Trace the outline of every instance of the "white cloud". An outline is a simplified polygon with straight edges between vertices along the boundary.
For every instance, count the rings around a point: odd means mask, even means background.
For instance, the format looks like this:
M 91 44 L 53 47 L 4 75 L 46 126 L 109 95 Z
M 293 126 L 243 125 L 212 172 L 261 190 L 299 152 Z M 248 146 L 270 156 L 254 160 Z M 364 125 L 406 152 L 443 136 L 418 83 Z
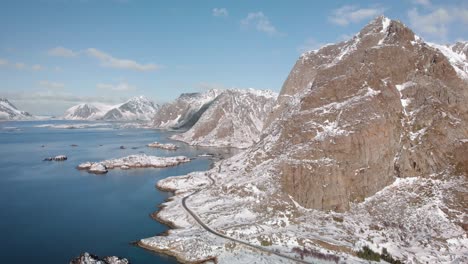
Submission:
M 3 59 L 0 58 L 0 66 L 3 65 L 8 65 L 9 62 L 7 61 L 9 60 Z
M 280 35 L 280 33 L 271 23 L 268 17 L 264 15 L 262 11 L 254 13 L 249 13 L 246 18 L 242 19 L 241 21 L 241 25 L 247 27 L 252 27 L 256 29 L 257 31 L 266 33 L 270 35 Z
M 414 8 L 408 11 L 408 17 L 412 28 L 417 32 L 427 36 L 431 37 L 440 41 L 446 41 L 450 28 L 457 24 L 460 25 L 468 25 L 468 8 L 464 7 L 434 7 L 429 10 L 422 11 L 422 13 L 418 8 Z
M 39 80 L 39 85 L 45 88 L 53 90 L 62 89 L 66 86 L 62 83 L 55 82 L 51 82 L 47 80 L 41 80 L 40 82 Z
M 432 5 L 431 1 L 429 0 L 413 0 L 412 2 L 415 4 L 424 6 L 428 7 Z
M 120 59 L 116 58 L 111 55 L 94 48 L 90 48 L 85 51 L 88 55 L 98 59 L 101 63 L 102 66 L 107 67 L 122 69 L 127 69 L 141 71 L 152 71 L 157 70 L 162 68 L 163 66 L 150 63 L 148 64 L 140 64 L 135 61 L 127 59 Z
M 39 64 L 36 64 L 32 66 L 31 69 L 35 71 L 40 71 L 45 69 L 45 67 Z
M 117 84 L 108 84 L 100 83 L 96 85 L 97 88 L 106 90 L 122 92 L 132 91 L 136 90 L 136 87 L 128 84 L 127 82 L 121 82 Z
M 346 5 L 332 11 L 332 15 L 328 19 L 333 23 L 342 26 L 346 26 L 352 23 L 357 23 L 375 17 L 384 13 L 385 9 L 381 7 L 359 8 L 358 6 L 350 5 Z
M 21 62 L 16 62 L 18 63 L 15 63 L 14 67 L 19 70 L 23 70 L 27 68 L 26 64 Z
M 302 53 L 308 51 L 319 49 L 320 47 L 324 46 L 324 43 L 320 42 L 313 38 L 308 38 L 304 43 L 297 48 L 298 51 Z
M 225 8 L 213 8 L 212 13 L 213 16 L 218 17 L 225 17 L 229 15 L 227 9 Z
M 59 46 L 49 50 L 48 53 L 50 56 L 63 57 L 67 58 L 76 57 L 78 56 L 78 52 L 73 51 L 73 50 Z

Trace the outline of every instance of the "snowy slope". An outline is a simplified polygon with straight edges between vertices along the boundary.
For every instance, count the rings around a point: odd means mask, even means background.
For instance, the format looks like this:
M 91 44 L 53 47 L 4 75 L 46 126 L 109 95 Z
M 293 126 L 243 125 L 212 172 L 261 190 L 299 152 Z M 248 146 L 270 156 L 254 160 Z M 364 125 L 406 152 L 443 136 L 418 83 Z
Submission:
M 132 98 L 125 102 L 119 105 L 112 107 L 102 118 L 103 120 L 122 121 L 146 121 L 151 120 L 154 116 L 158 108 L 158 105 L 156 105 L 151 101 L 147 98 L 142 96 Z
M 203 113 L 208 107 L 211 102 L 222 92 L 218 90 L 214 89 L 203 93 L 185 93 L 172 102 L 167 103 L 161 106 L 154 117 L 153 123 L 155 128 L 168 129 L 178 129 L 189 128 L 195 124 Z
M 84 103 L 72 107 L 66 110 L 62 118 L 68 120 L 95 120 L 99 119 L 103 117 L 107 111 L 112 108 L 112 106 L 96 103 Z
M 125 102 L 115 106 L 97 103 L 85 103 L 74 106 L 66 110 L 62 118 L 68 120 L 98 120 L 121 121 L 147 121 L 152 119 L 158 108 L 159 107 L 145 97 L 142 96 L 132 98 Z
M 20 120 L 29 119 L 33 118 L 33 116 L 27 112 L 18 110 L 16 107 L 5 98 L 0 98 L 0 120 Z
M 441 45 L 433 43 L 426 43 L 432 47 L 437 49 L 442 52 L 449 61 L 460 77 L 468 81 L 468 43 L 461 42 L 451 45 Z
M 258 141 L 263 128 L 264 122 L 271 110 L 278 94 L 273 92 L 250 89 L 247 90 L 233 89 L 223 91 L 209 106 L 207 110 L 202 115 L 196 124 L 183 134 L 174 135 L 172 139 L 183 141 L 192 145 L 209 146 L 246 148 Z

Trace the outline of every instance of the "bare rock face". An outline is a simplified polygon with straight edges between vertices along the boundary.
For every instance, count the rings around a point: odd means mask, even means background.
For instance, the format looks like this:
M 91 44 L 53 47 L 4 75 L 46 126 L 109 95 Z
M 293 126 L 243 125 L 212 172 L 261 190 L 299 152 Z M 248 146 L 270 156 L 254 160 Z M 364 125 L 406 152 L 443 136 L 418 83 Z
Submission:
M 250 89 L 246 90 L 224 90 L 213 102 L 201 116 L 197 123 L 189 130 L 184 133 L 175 135 L 171 138 L 186 142 L 192 145 L 245 148 L 250 146 L 258 141 L 262 132 L 265 120 L 269 115 L 276 100 L 277 94 L 270 91 L 263 91 Z
M 265 131 L 264 140 L 256 147 L 263 150 L 257 157 L 257 163 L 271 159 L 279 174 L 283 190 L 301 205 L 308 208 L 343 211 L 348 209 L 350 202 L 363 200 L 394 181 L 395 177 L 426 176 L 439 174 L 452 169 L 467 175 L 468 127 L 468 84 L 462 71 L 441 50 L 426 44 L 402 23 L 379 16 L 349 41 L 323 47 L 319 50 L 303 54 L 296 63 L 283 87 L 274 110 L 267 122 L 269 126 Z
M 153 121 L 154 127 L 164 129 L 188 129 L 193 126 L 208 107 L 221 92 L 218 90 L 210 90 L 204 93 L 187 93 L 183 94 L 178 98 L 175 101 L 162 105 L 155 115 Z

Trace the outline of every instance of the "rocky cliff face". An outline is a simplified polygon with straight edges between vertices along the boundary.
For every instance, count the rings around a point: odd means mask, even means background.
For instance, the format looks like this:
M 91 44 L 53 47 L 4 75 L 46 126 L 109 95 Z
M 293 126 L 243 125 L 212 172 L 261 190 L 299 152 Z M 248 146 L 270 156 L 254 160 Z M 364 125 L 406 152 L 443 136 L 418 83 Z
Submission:
M 32 115 L 27 112 L 18 110 L 16 107 L 5 98 L 0 98 L 0 120 L 17 120 L 28 119 L 32 118 Z
M 171 138 L 186 142 L 192 145 L 227 147 L 247 148 L 258 141 L 266 118 L 269 115 L 277 96 L 274 92 L 249 89 L 250 90 L 225 90 L 215 99 L 203 113 L 197 122 L 191 129 L 184 133 L 175 135 Z
M 385 247 L 391 255 L 405 263 L 464 263 L 468 261 L 467 219 L 466 215 L 468 186 L 468 82 L 464 77 L 467 69 L 460 66 L 457 50 L 426 43 L 400 22 L 380 17 L 374 20 L 350 40 L 305 53 L 299 58 L 286 81 L 267 121 L 259 142 L 235 156 L 219 162 L 211 171 L 191 173 L 185 176 L 167 178 L 157 183 L 159 188 L 173 191 L 175 195 L 156 216 L 163 221 L 171 223 L 179 228 L 167 236 L 149 238 L 140 242 L 146 247 L 165 252 L 169 251 L 183 260 L 196 261 L 216 258 L 219 263 L 250 262 L 236 257 L 249 255 L 249 251 L 232 245 L 229 241 L 217 239 L 207 233 L 180 205 L 187 194 L 196 193 L 187 200 L 188 207 L 209 227 L 226 236 L 267 248 L 314 263 L 321 261 L 309 256 L 295 254 L 295 248 L 318 252 L 327 252 L 339 257 L 342 263 L 362 263 L 353 257 L 356 251 L 366 245 L 379 253 Z M 273 257 L 257 254 L 258 262 L 281 263 Z
M 456 167 L 467 173 L 463 165 L 468 161 L 455 154 L 462 149 L 468 149 L 464 139 L 468 138 L 468 95 L 467 82 L 463 79 L 466 72 L 459 68 L 458 60 L 453 62 L 440 50 L 426 44 L 409 29 L 399 22 L 380 17 L 371 23 L 349 41 L 324 47 L 319 50 L 303 54 L 296 63 L 281 91 L 276 109 L 270 118 L 271 125 L 266 133 L 276 135 L 277 141 L 262 144 L 273 144 L 267 155 L 271 157 L 282 153 L 288 157 L 275 165 L 281 176 L 282 189 L 305 207 L 326 210 L 347 210 L 350 202 L 363 200 L 394 181 L 395 177 L 426 176 L 437 174 Z
M 215 98 L 221 93 L 219 90 L 211 90 L 204 93 L 187 93 L 183 94 L 173 102 L 167 103 L 161 106 L 154 117 L 153 121 L 154 127 L 164 129 L 188 129 L 193 126 Z

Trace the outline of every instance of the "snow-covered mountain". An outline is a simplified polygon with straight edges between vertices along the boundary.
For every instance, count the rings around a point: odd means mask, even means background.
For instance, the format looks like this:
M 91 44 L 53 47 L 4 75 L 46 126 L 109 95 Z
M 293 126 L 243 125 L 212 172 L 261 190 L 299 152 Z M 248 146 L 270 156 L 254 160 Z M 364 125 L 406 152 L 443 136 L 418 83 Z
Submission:
M 442 52 L 449 61 L 459 76 L 468 81 L 468 42 L 457 42 L 456 44 L 450 45 L 440 45 L 433 43 L 426 43 L 430 46 L 437 49 Z
M 154 117 L 153 123 L 155 128 L 168 129 L 187 129 L 193 126 L 198 120 L 203 113 L 213 101 L 221 92 L 221 91 L 215 89 L 202 93 L 185 93 L 172 102 L 167 103 L 161 106 Z
M 264 121 L 271 111 L 277 96 L 276 92 L 264 91 L 250 89 L 246 90 L 233 89 L 231 90 L 224 90 L 207 108 L 198 120 L 189 130 L 184 133 L 174 135 L 172 139 L 183 141 L 193 145 L 207 146 L 247 148 L 259 140 L 260 135 L 263 129 Z
M 112 107 L 113 106 L 103 104 L 93 103 L 84 103 L 72 107 L 66 110 L 63 116 L 63 119 L 70 120 L 96 120 L 102 118 Z
M 366 246 L 379 253 L 384 251 L 404 263 L 468 263 L 468 228 L 466 215 L 468 187 L 468 82 L 458 56 L 464 48 L 450 48 L 451 52 L 427 43 L 401 22 L 379 16 L 349 40 L 304 53 L 296 62 L 283 86 L 258 143 L 233 157 L 219 162 L 209 172 L 196 172 L 183 176 L 166 178 L 158 182 L 158 187 L 176 193 L 154 217 L 179 228 L 176 232 L 141 240 L 142 246 L 159 251 L 168 251 L 182 262 L 214 260 L 218 263 L 281 263 L 280 254 L 311 263 L 331 261 L 337 263 L 368 263 L 356 257 L 356 251 Z M 275 253 L 263 254 L 236 246 L 238 240 Z
M 74 106 L 68 109 L 63 116 L 63 119 L 70 120 L 98 120 L 121 121 L 148 121 L 153 118 L 158 108 L 159 107 L 145 97 L 142 96 L 132 98 L 125 102 L 114 106 L 95 103 L 85 103 Z
M 108 111 L 104 115 L 101 119 L 105 120 L 120 121 L 147 121 L 152 120 L 158 108 L 158 106 L 144 96 L 141 96 L 132 98 L 125 102 L 119 105 L 114 106 Z
M 16 107 L 5 98 L 0 98 L 0 120 L 17 120 L 32 119 L 33 117 L 32 115 L 27 112 L 18 110 Z

